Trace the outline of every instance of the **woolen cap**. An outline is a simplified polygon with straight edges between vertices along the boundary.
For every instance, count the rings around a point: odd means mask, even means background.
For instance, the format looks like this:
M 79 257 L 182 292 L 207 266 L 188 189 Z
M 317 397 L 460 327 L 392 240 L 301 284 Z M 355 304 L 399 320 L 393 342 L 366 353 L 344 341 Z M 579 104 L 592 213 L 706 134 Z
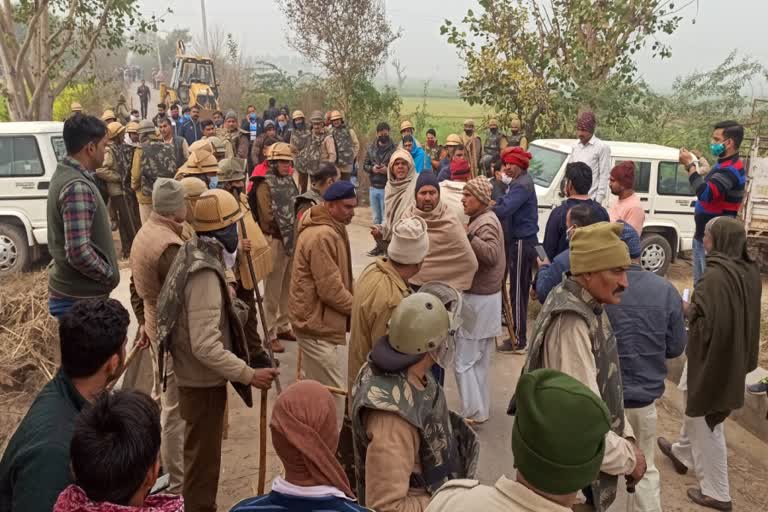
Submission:
M 237 115 L 234 110 L 229 110 L 226 112 L 225 119 L 225 120 L 232 119 L 238 120 L 237 119 Z
M 517 407 L 512 435 L 512 447 L 515 465 L 526 480 L 536 489 L 550 494 L 563 495 L 575 492 L 589 485 L 599 474 L 605 450 L 605 435 L 610 429 L 610 416 L 605 403 L 586 386 L 572 377 L 554 369 L 538 369 L 520 376 L 515 395 Z
M 572 275 L 629 267 L 631 263 L 627 246 L 620 238 L 624 225 L 616 223 L 600 222 L 595 224 L 579 228 L 574 231 L 570 241 L 570 263 Z
M 167 178 L 157 178 L 154 184 L 152 194 L 152 207 L 155 212 L 161 215 L 169 215 L 179 210 L 185 203 L 185 190 L 183 185 L 179 182 L 173 179 Z
M 490 182 L 486 177 L 479 176 L 468 181 L 463 189 L 470 193 L 482 203 L 486 205 L 491 205 L 493 201 L 491 196 L 492 192 L 492 186 Z
M 635 173 L 635 163 L 632 161 L 622 161 L 612 168 L 610 175 L 616 181 L 623 187 L 627 189 L 634 189 Z
M 415 190 L 415 194 L 418 194 L 419 190 L 425 186 L 432 186 L 436 188 L 439 195 L 440 192 L 440 186 L 437 177 L 431 172 L 422 172 L 417 179 Z
M 429 249 L 429 239 L 427 233 L 427 225 L 425 220 L 420 217 L 413 217 L 401 219 L 395 223 L 392 229 L 392 236 L 387 251 L 389 258 L 398 263 L 403 264 L 417 264 L 422 262 L 428 253 Z
M 323 195 L 323 200 L 327 202 L 341 200 L 356 198 L 355 187 L 351 182 L 341 180 L 336 182 L 335 182 L 327 189 Z

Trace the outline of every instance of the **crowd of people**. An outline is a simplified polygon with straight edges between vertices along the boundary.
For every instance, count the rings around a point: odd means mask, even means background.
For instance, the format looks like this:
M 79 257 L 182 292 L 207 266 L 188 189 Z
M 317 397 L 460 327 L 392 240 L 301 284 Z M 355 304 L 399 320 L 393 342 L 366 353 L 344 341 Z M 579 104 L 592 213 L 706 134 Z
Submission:
M 505 135 L 493 119 L 483 143 L 471 118 L 441 146 L 433 129 L 420 142 L 410 121 L 402 121 L 396 142 L 386 121 L 378 124 L 374 140 L 364 149 L 341 111 L 289 113 L 272 99 L 261 117 L 251 105 L 242 119 L 232 110 L 201 121 L 199 108 L 159 105 L 156 118 L 128 121 L 107 110 L 99 118 L 77 111 L 63 123 L 66 154 L 51 179 L 48 204 L 49 311 L 59 322 L 62 366 L 33 404 L 0 460 L 0 511 L 216 511 L 223 443 L 228 427 L 228 382 L 247 406 L 253 406 L 253 389 L 267 390 L 281 379 L 277 356 L 289 341 L 298 344 L 297 381 L 277 396 L 271 417 L 272 444 L 285 469 L 265 495 L 245 498 L 231 510 L 375 510 L 380 512 L 457 511 L 469 509 L 539 511 L 608 510 L 622 484 L 635 493 L 627 512 L 662 511 L 656 443 L 681 473 L 693 469 L 700 484 L 687 493 L 696 504 L 720 510 L 731 510 L 723 421 L 744 403 L 744 376 L 757 365 L 761 286 L 757 265 L 747 255 L 744 225 L 735 217 L 744 193 L 744 167 L 738 153 L 744 129 L 732 121 L 714 126 L 712 152 L 719 160 L 703 176 L 693 154 L 681 149 L 680 160 L 697 195 L 695 272 L 695 293 L 685 301 L 668 281 L 639 267 L 644 209 L 634 190 L 636 165 L 629 160 L 611 165 L 610 148 L 595 136 L 596 118 L 590 111 L 578 115 L 577 142 L 565 168 L 564 202 L 552 211 L 539 244 L 538 207 L 525 136 L 516 120 Z M 524 369 L 509 407 L 515 477 L 480 486 L 478 426 L 489 420 L 493 399 L 490 369 L 494 352 L 524 356 Z M 687 391 L 684 425 L 677 443 L 656 436 L 656 402 L 664 392 L 666 361 L 686 351 L 689 361 L 681 384 Z M 348 227 L 359 205 L 353 177 L 359 163 L 369 178 L 374 258 L 355 280 Z M 109 296 L 121 280 L 112 226 L 118 227 L 123 257 L 129 258 L 131 306 L 140 326 L 134 346 L 150 360 L 149 372 L 127 362 L 128 311 Z M 455 374 L 460 402 L 457 413 L 450 410 L 443 387 L 446 371 Z M 530 296 L 544 304 L 531 330 L 526 323 Z M 461 213 L 447 203 L 445 186 L 461 190 Z M 150 494 L 161 472 L 168 474 L 167 494 Z M 120 391 L 108 391 L 118 375 L 123 377 Z

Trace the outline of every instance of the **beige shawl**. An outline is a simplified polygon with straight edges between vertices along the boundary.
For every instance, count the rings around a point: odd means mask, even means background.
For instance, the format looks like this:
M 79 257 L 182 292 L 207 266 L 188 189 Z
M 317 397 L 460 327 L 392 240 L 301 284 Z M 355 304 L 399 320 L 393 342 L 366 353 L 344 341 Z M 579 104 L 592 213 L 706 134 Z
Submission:
M 410 282 L 415 285 L 420 286 L 427 282 L 438 281 L 445 283 L 460 291 L 469 290 L 478 267 L 478 262 L 468 239 L 466 231 L 456 215 L 442 199 L 435 208 L 431 213 L 419 210 L 414 203 L 404 214 L 403 218 L 418 216 L 426 220 L 429 243 L 429 251 L 418 274 L 411 278 Z
M 385 188 L 385 217 L 383 225 L 379 226 L 381 232 L 385 240 L 391 240 L 391 228 L 415 202 L 415 188 L 417 176 L 412 157 L 409 152 L 402 149 L 397 149 L 392 155 L 389 160 L 388 169 L 388 181 Z M 393 170 L 394 163 L 397 159 L 404 159 L 408 164 L 409 168 L 406 176 L 403 180 L 395 181 Z

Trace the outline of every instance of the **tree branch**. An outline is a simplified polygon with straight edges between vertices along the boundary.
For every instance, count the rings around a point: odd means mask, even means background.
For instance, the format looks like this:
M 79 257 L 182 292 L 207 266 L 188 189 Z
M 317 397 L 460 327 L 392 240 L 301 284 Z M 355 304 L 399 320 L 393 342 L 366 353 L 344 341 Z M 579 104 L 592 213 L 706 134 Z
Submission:
M 27 28 L 26 27 L 27 32 L 23 42 L 16 56 L 15 63 L 15 69 L 20 70 L 22 67 L 27 65 L 25 61 L 27 52 L 34 37 L 36 32 L 37 25 L 43 12 L 47 11 L 49 0 L 41 0 L 39 5 Z
M 63 46 L 65 46 L 71 39 L 72 28 L 74 17 L 76 13 L 76 9 L 78 5 L 78 0 L 70 0 L 70 5 L 68 13 L 66 18 L 61 24 L 58 30 L 47 39 L 46 44 L 49 46 L 53 44 L 63 32 L 65 30 L 69 30 L 70 35 Z

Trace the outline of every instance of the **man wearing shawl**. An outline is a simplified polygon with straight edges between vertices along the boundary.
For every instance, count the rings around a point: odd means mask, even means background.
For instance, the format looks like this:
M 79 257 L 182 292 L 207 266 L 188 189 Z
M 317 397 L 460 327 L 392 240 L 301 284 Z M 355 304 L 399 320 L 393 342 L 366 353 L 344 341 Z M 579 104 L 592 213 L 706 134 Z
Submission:
M 687 312 L 689 324 L 689 341 L 687 347 L 687 394 L 685 418 L 679 441 L 671 445 L 665 438 L 659 438 L 659 447 L 664 454 L 671 458 L 678 473 L 686 473 L 689 468 L 694 468 L 700 487 L 688 489 L 688 497 L 699 505 L 720 510 L 732 510 L 727 473 L 727 450 L 723 423 L 730 413 L 744 405 L 744 383 L 746 375 L 757 367 L 760 334 L 761 280 L 758 265 L 748 256 L 744 223 L 731 217 L 716 217 L 705 225 L 703 244 L 707 252 L 706 269 L 696 288 Z
M 276 399 L 270 423 L 273 446 L 285 469 L 285 477 L 277 476 L 274 480 L 269 494 L 243 500 L 232 508 L 232 512 L 244 512 L 254 510 L 265 512 L 292 511 L 296 512 L 325 511 L 337 511 L 352 512 L 369 510 L 357 504 L 348 479 L 335 456 L 339 440 L 339 436 L 334 399 L 329 391 L 316 381 L 302 380 L 290 386 Z
M 414 193 L 416 202 L 404 213 L 403 218 L 420 217 L 426 221 L 429 241 L 429 250 L 419 272 L 410 279 L 410 283 L 419 287 L 430 281 L 440 281 L 460 291 L 469 290 L 478 267 L 477 259 L 466 234 L 466 230 L 456 214 L 448 206 L 446 202 L 440 200 L 440 187 L 433 173 L 422 173 L 417 180 Z
M 537 198 L 533 181 L 527 171 L 532 155 L 519 147 L 507 147 L 501 152 L 502 166 L 502 180 L 508 187 L 506 194 L 499 199 L 493 209 L 506 230 L 504 234 L 509 265 L 510 287 L 510 301 L 512 306 L 517 344 L 508 339 L 497 349 L 501 352 L 512 353 L 524 351 L 526 347 L 527 308 L 533 270 L 536 260 L 535 247 L 538 243 L 538 217 Z
M 392 154 L 388 164 L 388 179 L 385 189 L 385 210 L 383 223 L 372 225 L 371 234 L 375 240 L 384 242 L 387 246 L 392 238 L 392 228 L 415 201 L 414 193 L 417 175 L 411 154 L 403 149 L 398 149 Z

